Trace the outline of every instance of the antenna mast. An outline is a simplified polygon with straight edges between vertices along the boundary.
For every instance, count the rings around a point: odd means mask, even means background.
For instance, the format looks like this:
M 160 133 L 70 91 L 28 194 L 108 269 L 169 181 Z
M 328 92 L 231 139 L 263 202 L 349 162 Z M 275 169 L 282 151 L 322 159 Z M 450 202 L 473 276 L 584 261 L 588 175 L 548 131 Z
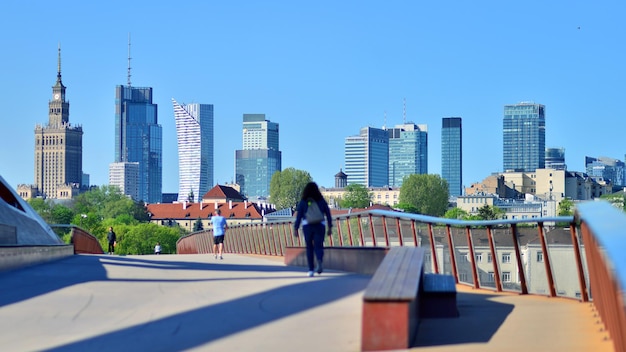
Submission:
M 130 34 L 129 32 L 128 39 L 128 66 L 127 81 L 128 87 L 131 87 L 131 57 L 130 53 L 131 43 Z
M 403 124 L 406 124 L 406 98 L 403 98 Z

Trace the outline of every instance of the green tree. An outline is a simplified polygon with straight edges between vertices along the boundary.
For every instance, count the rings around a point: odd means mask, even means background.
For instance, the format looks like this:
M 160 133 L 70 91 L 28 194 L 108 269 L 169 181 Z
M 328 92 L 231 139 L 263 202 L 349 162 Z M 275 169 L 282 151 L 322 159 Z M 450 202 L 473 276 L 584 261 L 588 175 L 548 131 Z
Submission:
M 272 176 L 270 183 L 270 201 L 275 205 L 277 209 L 285 209 L 289 208 L 293 210 L 296 206 L 301 197 L 302 191 L 307 183 L 311 182 L 312 178 L 308 172 L 302 170 L 298 170 L 294 168 L 286 168 L 285 170 L 275 172 Z
M 444 218 L 453 219 L 463 220 L 467 218 L 469 215 L 466 211 L 458 207 L 455 207 L 445 212 L 444 217 Z
M 485 205 L 479 208 L 477 217 L 481 220 L 495 220 L 499 218 L 500 218 L 503 213 L 503 211 L 497 207 L 488 205 L 489 204 L 485 204 Z
M 403 183 L 400 189 L 400 193 L 398 201 L 404 206 L 410 206 L 414 208 L 417 213 L 434 216 L 440 216 L 444 215 L 448 207 L 448 202 L 449 194 L 447 181 L 443 179 L 438 175 L 430 174 L 413 174 L 404 178 Z
M 567 198 L 560 200 L 558 207 L 558 216 L 572 216 L 573 214 L 574 209 L 574 205 L 573 201 Z
M 194 233 L 195 232 L 204 230 L 202 221 L 200 217 L 199 216 L 194 224 L 193 229 Z
M 53 223 L 52 216 L 52 208 L 53 206 L 51 200 L 46 200 L 42 198 L 32 198 L 27 201 L 29 205 L 33 208 L 43 220 L 50 224 Z
M 115 219 L 121 215 L 123 219 L 126 215 L 130 215 L 139 222 L 149 221 L 149 217 L 142 202 L 136 202 L 120 192 L 119 188 L 115 186 L 100 186 L 100 187 L 92 189 L 77 196 L 74 201 L 74 211 L 78 214 L 86 214 L 93 213 L 101 219 Z
M 340 202 L 340 206 L 343 208 L 367 208 L 370 204 L 372 197 L 372 193 L 364 186 L 360 184 L 351 184 L 346 186 L 343 198 Z
M 65 205 L 59 204 L 55 204 L 51 210 L 51 214 L 52 222 L 56 224 L 70 224 L 75 215 L 73 210 Z
M 155 245 L 158 241 L 162 247 L 162 253 L 167 254 L 176 253 L 176 243 L 180 235 L 178 229 L 169 227 L 161 226 L 151 223 L 140 223 L 133 226 L 127 226 L 123 225 L 119 226 L 115 229 L 118 239 L 118 244 L 116 247 L 116 254 L 125 255 L 130 255 L 153 254 Z M 106 236 L 102 237 L 101 244 L 106 245 Z

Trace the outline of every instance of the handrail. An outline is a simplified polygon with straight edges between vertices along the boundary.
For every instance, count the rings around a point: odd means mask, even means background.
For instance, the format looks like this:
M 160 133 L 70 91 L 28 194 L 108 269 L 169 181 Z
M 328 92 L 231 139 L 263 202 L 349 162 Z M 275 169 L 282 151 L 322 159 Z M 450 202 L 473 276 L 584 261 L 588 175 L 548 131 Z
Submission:
M 626 351 L 626 300 L 624 295 L 626 291 L 626 258 L 623 253 L 626 248 L 626 215 L 604 201 L 577 205 L 575 217 L 579 220 L 589 269 L 590 289 L 594 296 L 594 304 L 600 315 L 613 341 L 615 351 Z

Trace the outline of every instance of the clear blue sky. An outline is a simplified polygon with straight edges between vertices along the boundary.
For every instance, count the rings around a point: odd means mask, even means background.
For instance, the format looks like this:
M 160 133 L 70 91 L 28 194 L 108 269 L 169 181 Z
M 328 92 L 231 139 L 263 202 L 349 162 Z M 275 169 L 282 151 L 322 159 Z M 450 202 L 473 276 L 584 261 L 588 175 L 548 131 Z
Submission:
M 567 169 L 584 172 L 584 156 L 604 156 L 624 160 L 626 53 L 626 2 L 620 1 L 235 1 L 38 1 L 4 0 L 1 11 L 0 98 L 2 129 L 0 140 L 0 174 L 13 186 L 34 183 L 34 127 L 48 122 L 47 108 L 57 71 L 57 45 L 62 48 L 62 77 L 70 104 L 70 123 L 83 125 L 83 171 L 91 175 L 91 184 L 108 184 L 108 164 L 114 160 L 114 86 L 127 83 L 128 38 L 131 34 L 132 86 L 154 88 L 154 97 L 163 131 L 163 192 L 178 192 L 178 164 L 175 127 L 171 97 L 182 103 L 207 103 L 215 106 L 215 182 L 226 183 L 233 179 L 235 150 L 242 148 L 241 130 L 243 113 L 264 113 L 271 121 L 279 123 L 283 168 L 292 167 L 310 172 L 319 185 L 334 186 L 334 175 L 343 165 L 344 137 L 357 134 L 362 126 L 392 126 L 403 122 L 403 98 L 406 102 L 406 121 L 429 125 L 429 174 L 440 174 L 441 117 L 463 118 L 463 182 L 466 186 L 502 169 L 502 106 L 530 100 L 546 106 L 546 146 L 565 148 Z

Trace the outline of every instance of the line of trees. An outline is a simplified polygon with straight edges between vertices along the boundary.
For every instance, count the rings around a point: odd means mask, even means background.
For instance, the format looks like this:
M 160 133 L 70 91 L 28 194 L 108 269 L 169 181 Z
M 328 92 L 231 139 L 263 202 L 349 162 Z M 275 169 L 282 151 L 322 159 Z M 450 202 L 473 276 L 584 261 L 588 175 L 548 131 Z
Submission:
M 116 254 L 152 254 L 156 243 L 160 243 L 162 247 L 162 253 L 176 253 L 176 243 L 179 237 L 188 231 L 179 227 L 165 227 L 150 223 L 150 217 L 143 203 L 134 201 L 121 193 L 116 186 L 101 186 L 90 190 L 79 195 L 70 201 L 62 203 L 39 198 L 31 199 L 28 202 L 35 211 L 49 224 L 72 224 L 82 228 L 96 237 L 104 248 L 107 248 L 106 235 L 109 227 L 113 227 L 118 239 L 116 249 Z M 60 236 L 67 244 L 70 240 L 70 230 L 54 228 Z

